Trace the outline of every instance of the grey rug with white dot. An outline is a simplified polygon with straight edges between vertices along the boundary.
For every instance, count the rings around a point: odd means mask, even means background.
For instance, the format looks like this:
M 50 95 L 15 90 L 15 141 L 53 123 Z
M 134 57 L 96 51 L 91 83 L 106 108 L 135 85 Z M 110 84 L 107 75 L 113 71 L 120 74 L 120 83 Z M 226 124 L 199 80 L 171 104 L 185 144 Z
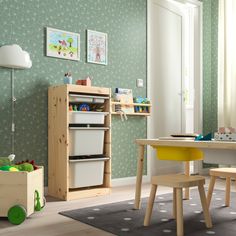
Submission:
M 125 235 L 139 236 L 143 235 L 154 236 L 170 235 L 168 236 L 176 235 L 176 222 L 172 218 L 172 194 L 166 194 L 159 196 L 157 194 L 154 206 L 150 226 L 144 228 L 143 223 L 147 201 L 148 198 L 142 199 L 142 205 L 140 210 L 134 210 L 133 207 L 134 201 L 132 200 L 120 202 L 93 207 L 73 210 L 64 212 L 60 212 L 60 214 L 74 219 L 111 233 L 122 236 Z M 236 236 L 236 194 L 231 192 L 231 207 L 224 207 L 224 199 L 225 191 L 215 190 L 213 194 L 210 211 L 213 223 L 213 228 L 209 229 L 205 228 L 204 219 L 198 192 L 196 189 L 191 189 L 191 196 L 190 200 L 184 200 L 184 227 L 185 235 L 197 236 L 210 235 L 216 235 L 220 236 L 224 235 L 231 236 Z

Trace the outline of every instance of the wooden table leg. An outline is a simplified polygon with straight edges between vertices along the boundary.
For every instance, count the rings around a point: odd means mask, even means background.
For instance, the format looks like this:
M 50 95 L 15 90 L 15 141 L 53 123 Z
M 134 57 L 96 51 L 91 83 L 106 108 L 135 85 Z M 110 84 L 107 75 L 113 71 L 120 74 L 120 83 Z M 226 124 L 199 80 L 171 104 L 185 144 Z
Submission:
M 141 194 L 142 177 L 143 171 L 144 154 L 144 145 L 138 145 L 138 154 L 137 171 L 136 183 L 135 198 L 135 203 L 134 208 L 136 209 L 140 209 L 141 205 L 141 200 L 140 202 Z
M 185 164 L 185 175 L 190 176 L 190 161 L 186 161 Z M 190 192 L 189 188 L 185 188 L 185 193 L 184 198 L 187 200 L 189 200 L 190 196 Z
M 177 231 L 177 236 L 182 236 L 184 235 L 183 220 L 183 207 L 182 192 L 182 188 L 176 188 L 176 215 Z

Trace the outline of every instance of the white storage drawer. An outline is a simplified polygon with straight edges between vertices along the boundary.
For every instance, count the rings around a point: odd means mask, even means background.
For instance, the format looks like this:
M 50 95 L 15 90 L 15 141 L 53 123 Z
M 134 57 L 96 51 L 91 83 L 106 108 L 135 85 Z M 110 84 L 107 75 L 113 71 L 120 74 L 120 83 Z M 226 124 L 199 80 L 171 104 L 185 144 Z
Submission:
M 99 155 L 103 154 L 104 140 L 105 131 L 109 129 L 110 128 L 102 127 L 93 127 L 89 128 L 79 127 L 70 127 L 69 134 L 69 154 L 70 156 L 91 155 Z
M 75 111 L 70 111 L 69 114 L 69 123 L 72 124 L 104 124 L 104 119 L 107 114 L 108 116 L 108 112 L 99 112 Z
M 72 102 L 79 102 L 96 103 L 105 103 L 103 102 L 107 99 L 109 99 L 109 97 L 99 96 L 87 95 L 73 94 L 69 94 L 69 101 Z
M 89 159 L 73 160 L 69 160 L 69 188 L 79 188 L 83 187 L 101 185 L 103 184 L 104 168 L 105 161 L 109 159 L 110 158 L 97 158 L 95 159 Z

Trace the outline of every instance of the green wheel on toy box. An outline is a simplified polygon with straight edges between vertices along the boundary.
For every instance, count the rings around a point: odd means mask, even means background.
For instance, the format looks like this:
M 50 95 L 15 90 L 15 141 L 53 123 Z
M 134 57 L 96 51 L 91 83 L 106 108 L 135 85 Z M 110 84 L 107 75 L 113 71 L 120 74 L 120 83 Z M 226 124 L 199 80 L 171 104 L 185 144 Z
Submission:
M 12 207 L 8 210 L 8 218 L 9 222 L 10 222 L 15 225 L 18 225 L 22 223 L 26 219 L 27 213 L 26 215 L 26 210 L 23 206 L 19 205 L 16 205 Z

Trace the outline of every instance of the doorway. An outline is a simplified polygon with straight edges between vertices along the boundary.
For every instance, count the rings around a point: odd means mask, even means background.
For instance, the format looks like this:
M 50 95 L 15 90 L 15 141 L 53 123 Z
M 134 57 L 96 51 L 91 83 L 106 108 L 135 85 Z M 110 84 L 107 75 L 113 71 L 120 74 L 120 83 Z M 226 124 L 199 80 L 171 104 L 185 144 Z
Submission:
M 153 105 L 151 117 L 148 120 L 148 138 L 165 137 L 175 133 L 201 133 L 202 129 L 201 96 L 202 79 L 201 66 L 201 27 L 202 3 L 194 0 L 148 0 L 148 96 L 151 100 Z M 148 148 L 148 175 L 152 175 L 172 172 L 178 172 L 183 170 L 182 163 L 163 161 L 158 161 L 155 157 L 156 153 L 152 148 Z M 191 172 L 198 172 L 200 166 L 191 164 Z

